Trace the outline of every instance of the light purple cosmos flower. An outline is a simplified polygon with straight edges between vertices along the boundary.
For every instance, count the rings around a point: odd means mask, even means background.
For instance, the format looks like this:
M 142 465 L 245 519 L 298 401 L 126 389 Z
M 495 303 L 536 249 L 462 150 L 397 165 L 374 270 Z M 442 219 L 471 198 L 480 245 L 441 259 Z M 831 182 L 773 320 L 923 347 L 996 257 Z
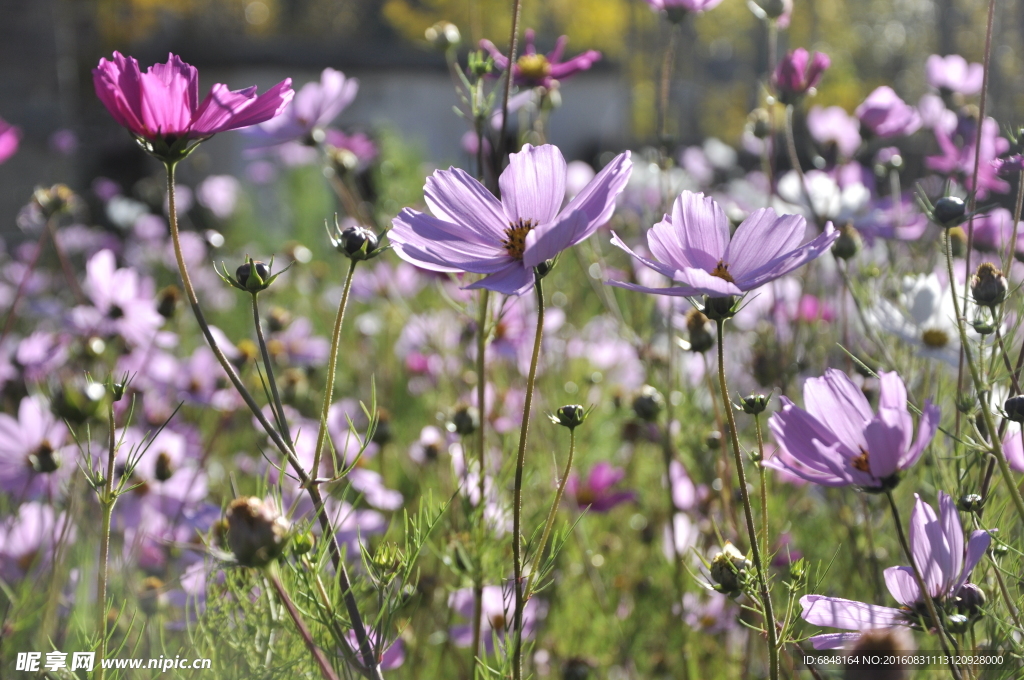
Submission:
M 927 401 L 918 426 L 916 441 L 912 439 L 914 432 L 913 421 L 907 407 L 907 392 L 903 381 L 896 372 L 880 373 L 880 393 L 878 414 L 874 414 L 866 397 L 844 372 L 829 368 L 823 377 L 807 379 L 804 386 L 805 410 L 795 406 L 787 397 L 781 397 L 782 408 L 769 418 L 769 427 L 780 446 L 777 454 L 765 462 L 765 466 L 790 472 L 809 481 L 826 486 L 855 485 L 867 490 L 891 489 L 897 481 L 897 473 L 913 465 L 933 438 L 939 424 L 939 409 Z
M 800 97 L 807 93 L 811 88 L 815 87 L 831 64 L 830 58 L 825 53 L 815 52 L 812 57 L 805 48 L 798 48 L 789 53 L 779 61 L 773 76 L 773 82 L 783 103 L 793 103 Z
M 22 504 L 18 509 L 17 516 L 6 518 L 0 524 L 0 577 L 10 583 L 21 579 L 35 566 L 45 565 L 49 562 L 58 539 L 64 534 L 70 543 L 74 537 L 74 527 L 66 528 L 67 517 L 64 511 L 56 517 L 51 504 L 32 501 Z
M 0 163 L 4 162 L 16 153 L 19 145 L 21 133 L 19 128 L 11 125 L 2 119 L 0 119 Z
M 890 86 L 880 86 L 870 94 L 862 104 L 857 107 L 855 114 L 860 121 L 863 128 L 880 138 L 885 138 L 911 134 L 919 129 L 922 123 L 919 113 L 912 107 L 904 102 Z
M 984 68 L 980 63 L 968 63 L 964 57 L 954 54 L 943 57 L 934 53 L 926 61 L 926 76 L 928 84 L 937 90 L 966 95 L 974 95 L 980 92 L 983 84 Z
M 502 642 L 513 622 L 514 604 L 514 597 L 511 591 L 506 591 L 500 586 L 484 586 L 482 600 L 481 640 L 487 652 L 494 653 L 494 634 Z M 522 627 L 523 639 L 531 639 L 541 618 L 545 616 L 547 609 L 547 604 L 536 598 L 532 598 L 524 605 Z M 453 592 L 449 597 L 448 605 L 457 614 L 468 619 L 473 620 L 474 597 L 472 588 L 465 588 Z M 452 641 L 457 647 L 464 648 L 472 645 L 473 635 L 472 624 L 461 624 L 452 627 L 450 631 Z
M 614 467 L 606 461 L 602 461 L 592 468 L 585 483 L 581 484 L 579 475 L 575 472 L 570 475 L 566 483 L 565 491 L 567 498 L 572 499 L 578 508 L 600 513 L 607 512 L 618 505 L 635 500 L 637 494 L 632 491 L 616 491 L 612 488 L 624 478 L 626 472 L 622 469 Z
M 861 137 L 859 132 L 857 119 L 849 115 L 842 107 L 836 106 L 824 108 L 815 105 L 808 111 L 806 119 L 808 129 L 813 139 L 821 145 L 835 144 L 838 154 L 843 158 L 850 158 L 855 154 L 861 143 Z
M 563 62 L 562 57 L 569 37 L 564 35 L 559 37 L 553 51 L 545 55 L 538 53 L 534 44 L 535 32 L 528 28 L 524 33 L 525 48 L 513 68 L 514 82 L 518 85 L 551 88 L 554 81 L 559 81 L 585 70 L 589 70 L 592 65 L 602 57 L 601 53 L 595 50 L 590 50 Z M 485 39 L 480 41 L 480 47 L 490 53 L 498 70 L 505 71 L 508 66 L 508 57 L 490 41 Z
M 385 648 L 379 651 L 377 661 L 382 671 L 391 670 L 401 667 L 405 660 L 405 651 L 404 642 L 401 638 L 397 638 Z M 367 629 L 367 635 L 371 648 L 378 649 L 378 642 L 379 638 L 377 632 L 372 629 Z M 358 640 L 355 631 L 351 630 L 345 634 L 351 649 L 358 649 Z
M 925 162 L 928 168 L 953 178 L 969 190 L 973 190 L 973 173 L 975 162 L 977 123 L 972 119 L 962 119 L 956 129 L 951 131 L 938 127 L 933 131 L 943 155 L 926 157 Z M 1010 149 L 1009 140 L 999 136 L 999 124 L 995 119 L 987 117 L 981 127 L 980 162 L 978 166 L 977 196 L 982 199 L 988 196 L 989 190 L 1005 194 L 1011 186 L 997 175 L 997 167 L 993 163 L 996 158 Z
M 484 278 L 467 287 L 472 289 L 483 288 L 506 294 L 522 295 L 532 287 L 535 279 L 534 268 L 588 237 L 612 216 L 616 199 L 628 180 L 632 166 L 628 151 L 617 156 L 574 198 L 562 209 L 565 193 L 566 163 L 558 147 L 525 145 L 521 152 L 511 154 L 509 164 L 499 179 L 502 197 L 500 202 L 479 182 L 463 170 L 436 171 L 427 181 L 424 188 L 425 200 L 434 216 L 405 208 L 394 220 L 389 236 L 399 256 L 411 263 L 428 270 L 485 274 Z
M 38 396 L 29 396 L 22 399 L 19 406 L 17 419 L 5 413 L 0 413 L 0 488 L 15 498 L 34 497 L 47 490 L 56 493 L 60 482 L 74 467 L 73 463 L 61 465 L 66 452 L 64 448 L 68 433 L 66 425 L 51 413 L 45 400 Z
M 86 276 L 83 289 L 92 302 L 94 307 L 78 307 L 72 310 L 72 321 L 77 328 L 107 335 L 118 334 L 133 346 L 149 343 L 165 321 L 157 311 L 156 303 L 149 290 L 151 282 L 144 281 L 135 270 L 130 268 L 117 268 L 113 251 L 102 250 L 89 259 L 86 265 Z
M 237 91 L 229 91 L 226 85 L 215 84 L 206 98 L 200 103 L 198 96 L 198 70 L 171 53 L 166 64 L 154 64 L 143 74 L 136 59 L 114 52 L 112 61 L 102 58 L 93 72 L 95 91 L 115 120 L 138 138 L 181 150 L 177 145 L 207 138 L 217 133 L 262 123 L 280 114 L 293 96 L 290 79 L 285 79 L 261 95 L 257 95 L 255 86 Z
M 198 203 L 208 209 L 219 219 L 224 220 L 230 217 L 234 212 L 237 204 L 240 191 L 240 181 L 231 175 L 212 175 L 205 178 L 197 187 L 195 193 Z
M 301 87 L 280 115 L 246 131 L 247 136 L 259 145 L 268 146 L 307 138 L 315 129 L 327 126 L 355 99 L 359 84 L 357 79 L 347 77 L 341 72 L 331 68 L 325 68 L 321 75 L 320 81 L 307 83 Z
M 824 233 L 804 245 L 799 245 L 806 231 L 806 219 L 798 215 L 778 216 L 771 207 L 756 210 L 740 225 L 730 239 L 730 223 L 723 209 L 711 198 L 685 191 L 675 200 L 672 213 L 648 230 L 648 245 L 657 261 L 648 260 L 636 254 L 614 233 L 612 242 L 651 269 L 683 285 L 675 287 L 655 288 L 616 281 L 607 281 L 612 285 L 642 292 L 686 297 L 700 295 L 723 297 L 741 295 L 785 275 L 826 252 L 840 234 L 828 223 Z
M 953 498 L 939 491 L 939 515 L 915 493 L 916 502 L 911 519 L 909 535 L 911 550 L 924 582 L 938 609 L 954 613 L 959 610 L 971 611 L 971 602 L 959 598 L 966 593 L 962 590 L 973 570 L 987 551 L 991 538 L 985 530 L 974 531 L 967 542 L 965 551 L 963 530 Z M 927 611 L 911 566 L 900 566 L 887 568 L 883 574 L 890 593 L 903 607 L 895 608 L 818 595 L 807 595 L 801 598 L 802 617 L 811 624 L 857 631 L 859 632 L 820 635 L 810 638 L 815 649 L 835 648 L 856 640 L 860 631 L 897 626 L 916 626 L 922 617 L 927 621 Z

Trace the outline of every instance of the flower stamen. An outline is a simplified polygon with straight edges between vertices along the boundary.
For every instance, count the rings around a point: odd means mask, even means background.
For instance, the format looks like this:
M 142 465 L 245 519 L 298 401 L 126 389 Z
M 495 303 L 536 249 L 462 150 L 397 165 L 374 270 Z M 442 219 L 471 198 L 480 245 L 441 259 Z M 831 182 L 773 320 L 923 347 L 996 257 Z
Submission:
M 522 260 L 524 255 L 525 247 L 525 241 L 527 234 L 537 225 L 533 219 L 520 220 L 511 224 L 505 231 L 507 237 L 501 243 L 510 257 L 517 260 Z
M 714 270 L 710 272 L 711 275 L 719 278 L 731 283 L 735 283 L 734 279 L 728 270 L 728 265 L 722 260 L 720 260 Z

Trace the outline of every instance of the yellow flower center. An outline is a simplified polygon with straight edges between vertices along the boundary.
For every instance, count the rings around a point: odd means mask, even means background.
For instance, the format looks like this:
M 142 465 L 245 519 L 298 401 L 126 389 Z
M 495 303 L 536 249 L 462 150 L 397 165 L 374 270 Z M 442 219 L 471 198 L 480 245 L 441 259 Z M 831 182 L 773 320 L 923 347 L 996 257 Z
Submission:
M 856 469 L 863 472 L 870 473 L 869 459 L 869 455 L 867 451 L 861 448 L 861 453 L 852 460 L 852 466 Z
M 735 283 L 734 279 L 728 270 L 728 265 L 724 261 L 720 260 L 714 270 L 710 272 L 711 275 L 719 278 L 731 283 Z
M 540 80 L 548 76 L 551 70 L 551 66 L 548 60 L 544 55 L 538 54 L 524 54 L 518 59 L 517 63 L 522 77 L 533 80 Z
M 502 241 L 502 245 L 511 258 L 522 261 L 525 249 L 525 240 L 527 235 L 537 224 L 531 219 L 521 220 L 515 223 L 511 223 L 509 227 L 505 230 L 506 235 L 506 239 Z
M 949 342 L 949 336 L 946 331 L 939 329 L 924 329 L 921 339 L 925 346 L 935 348 L 941 348 L 946 346 Z

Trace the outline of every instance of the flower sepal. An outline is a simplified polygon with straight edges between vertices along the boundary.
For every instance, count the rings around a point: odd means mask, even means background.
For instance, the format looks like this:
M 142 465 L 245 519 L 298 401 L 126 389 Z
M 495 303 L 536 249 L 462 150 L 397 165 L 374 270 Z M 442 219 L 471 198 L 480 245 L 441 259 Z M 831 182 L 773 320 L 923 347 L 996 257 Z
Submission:
M 343 229 L 339 223 L 337 215 L 335 215 L 335 225 L 333 233 L 325 221 L 331 245 L 341 254 L 354 261 L 360 261 L 373 259 L 390 249 L 392 245 L 380 245 L 388 231 L 386 230 L 378 234 L 366 227 L 358 225 L 350 226 Z
M 208 140 L 212 135 L 196 138 L 190 138 L 186 136 L 173 137 L 175 136 L 162 137 L 152 140 L 139 135 L 133 135 L 136 142 L 142 150 L 168 165 L 174 165 L 188 157 L 202 142 Z
M 247 255 L 247 262 L 237 268 L 234 276 L 229 274 L 225 264 L 221 262 L 221 269 L 214 268 L 219 277 L 226 283 L 237 289 L 254 295 L 267 289 L 277 278 L 291 267 L 290 265 L 276 274 L 272 273 L 274 259 L 272 257 L 269 265 L 261 261 L 257 261 Z

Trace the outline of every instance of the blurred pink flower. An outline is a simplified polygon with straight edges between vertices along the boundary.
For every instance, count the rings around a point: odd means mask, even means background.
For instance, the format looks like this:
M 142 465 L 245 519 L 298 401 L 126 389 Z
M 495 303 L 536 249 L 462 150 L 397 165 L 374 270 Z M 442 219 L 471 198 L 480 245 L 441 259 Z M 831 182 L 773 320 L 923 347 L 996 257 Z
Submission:
M 929 85 L 937 90 L 968 95 L 974 95 L 980 92 L 983 84 L 984 70 L 983 65 L 979 63 L 968 63 L 964 57 L 954 54 L 943 57 L 934 53 L 926 61 L 926 77 Z
M 0 117 L 0 163 L 4 162 L 16 153 L 20 140 L 21 132 L 19 128 L 9 124 Z
M 601 52 L 589 50 L 566 61 L 562 61 L 563 52 L 568 41 L 568 36 L 560 36 L 556 42 L 554 50 L 546 55 L 538 54 L 534 42 L 536 33 L 531 29 L 527 29 L 524 33 L 525 48 L 513 67 L 514 83 L 531 87 L 540 86 L 550 88 L 555 81 L 559 81 L 588 69 L 601 58 Z M 485 39 L 480 41 L 480 47 L 490 53 L 497 69 L 503 71 L 508 68 L 508 57 L 490 41 Z
M 860 121 L 863 128 L 880 138 L 885 138 L 911 134 L 919 129 L 922 123 L 919 113 L 901 99 L 891 87 L 882 86 L 875 89 L 859 107 L 855 110 L 855 114 Z

